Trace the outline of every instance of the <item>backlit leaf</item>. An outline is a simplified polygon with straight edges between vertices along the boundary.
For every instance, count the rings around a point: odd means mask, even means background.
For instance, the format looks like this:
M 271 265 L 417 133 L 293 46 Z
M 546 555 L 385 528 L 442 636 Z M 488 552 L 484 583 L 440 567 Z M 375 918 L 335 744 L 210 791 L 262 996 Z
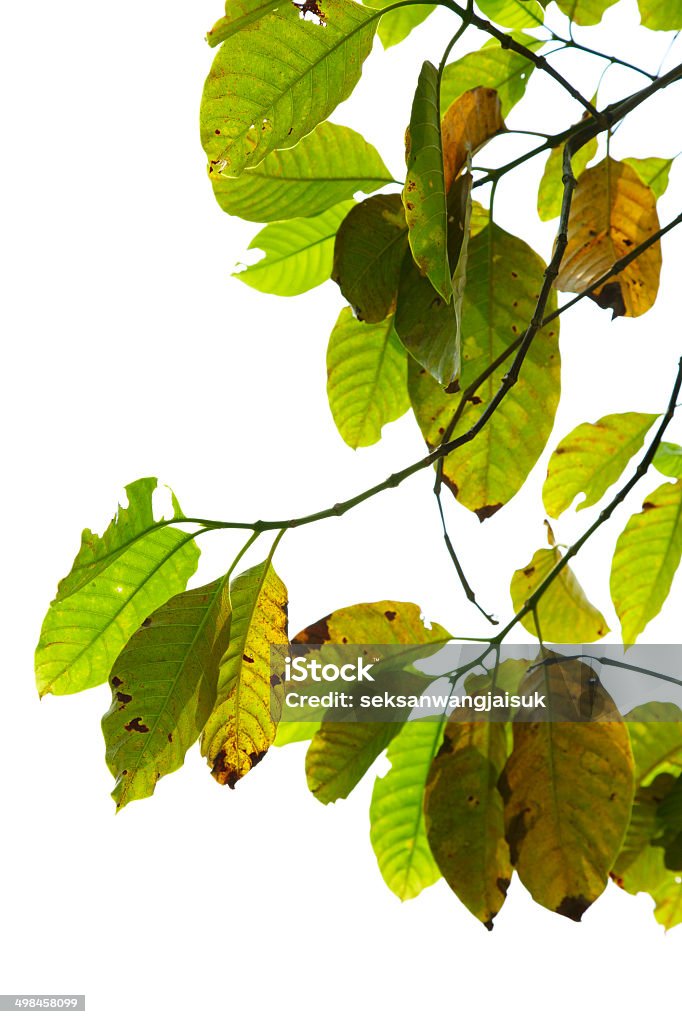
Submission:
M 639 11 L 642 25 L 652 30 L 673 31 L 678 31 L 682 29 L 682 0 L 638 0 Z
M 282 5 L 283 0 L 227 0 L 225 7 L 225 14 L 213 27 L 207 34 L 206 38 L 209 46 L 214 47 L 218 46 L 228 38 L 241 30 L 246 26 L 257 20 Z
M 292 148 L 274 150 L 260 164 L 245 171 L 238 177 L 231 177 L 216 166 L 209 170 L 216 200 L 224 211 L 247 220 L 265 223 L 314 216 L 344 200 L 350 200 L 357 191 L 372 192 L 391 182 L 392 177 L 375 148 L 358 133 L 349 128 L 324 121 Z
M 648 431 L 657 419 L 656 415 L 637 413 L 610 414 L 593 423 L 581 423 L 561 441 L 551 456 L 543 491 L 543 500 L 547 514 L 556 519 L 568 507 L 579 493 L 584 493 L 585 497 L 576 507 L 577 511 L 595 504 L 620 477 L 630 460 L 641 447 Z
M 617 0 L 556 0 L 558 8 L 577 25 L 597 25 L 601 20 L 605 11 L 617 2 Z
M 533 0 L 477 0 L 477 5 L 487 18 L 504 28 L 513 29 L 536 28 L 544 23 L 544 12 L 541 4 Z
M 650 188 L 656 198 L 660 198 L 666 191 L 669 183 L 669 173 L 675 158 L 664 158 L 651 157 L 647 158 L 624 158 L 623 163 L 627 164 L 634 169 L 644 184 Z
M 428 61 L 423 64 L 413 102 L 410 123 L 406 136 L 406 157 L 407 171 L 403 197 L 410 246 L 414 260 L 422 274 L 427 276 L 435 289 L 447 303 L 452 295 L 451 272 L 448 259 L 448 228 L 440 118 L 438 70 Z
M 274 746 L 284 746 L 292 743 L 306 741 L 310 740 L 320 728 L 320 722 L 285 722 L 278 723 L 276 736 L 274 742 Z
M 516 721 L 513 726 L 514 748 L 499 784 L 505 800 L 506 831 L 512 862 L 536 902 L 574 920 L 579 920 L 605 887 L 628 827 L 634 791 L 633 764 L 626 725 L 621 721 Z M 536 688 L 551 696 L 565 694 L 578 701 L 585 674 L 593 678 L 592 669 L 577 660 L 566 664 L 536 668 L 536 678 L 527 680 L 528 693 Z
M 391 318 L 379 324 L 365 324 L 355 319 L 350 309 L 346 307 L 340 314 L 330 338 L 327 354 L 327 390 L 331 412 L 341 437 L 352 448 L 368 446 L 380 440 L 383 426 L 403 415 L 409 407 L 409 397 L 407 391 L 407 355 L 395 333 Z
M 577 644 L 594 642 L 608 633 L 609 628 L 602 614 L 589 601 L 571 568 L 567 564 L 537 602 L 537 613 L 543 640 L 556 643 Z M 528 565 L 513 574 L 510 591 L 515 613 L 519 611 L 561 559 L 561 552 L 555 547 L 537 550 Z M 528 613 L 522 620 L 524 627 L 534 635 L 538 636 L 532 613 Z
M 486 426 L 474 440 L 444 459 L 444 480 L 458 500 L 483 520 L 495 512 L 516 494 L 542 452 L 551 431 L 560 389 L 560 362 L 558 344 L 558 325 L 555 321 L 538 332 L 521 369 L 519 379 Z M 467 266 L 467 280 L 462 311 L 462 369 L 459 386 L 463 389 L 481 374 L 526 328 L 533 315 L 545 264 L 524 242 L 492 224 L 470 239 Z M 412 361 L 408 373 L 408 386 L 416 418 L 430 449 L 437 446 L 450 422 L 461 398 L 442 389 Z M 455 434 L 470 429 L 499 388 L 514 356 L 510 357 L 478 390 L 478 401 L 467 405 Z
M 654 193 L 630 166 L 607 157 L 596 166 L 585 171 L 579 178 L 571 208 L 568 230 L 569 240 L 556 283 L 558 290 L 572 292 L 583 292 L 616 262 L 659 230 L 659 224 Z M 591 294 L 602 306 L 612 308 L 615 315 L 640 316 L 653 305 L 658 291 L 661 265 L 661 244 L 657 242 Z
M 372 196 L 354 207 L 343 222 L 336 238 L 332 276 L 346 299 L 352 305 L 358 319 L 372 323 L 381 321 L 394 311 L 401 267 L 407 250 L 407 227 L 400 194 Z
M 626 717 L 635 764 L 635 778 L 638 786 L 649 784 L 658 773 L 667 772 L 678 774 L 682 768 L 682 725 L 680 709 L 677 705 L 661 702 L 651 702 L 640 709 L 634 709 Z
M 436 862 L 447 882 L 466 907 L 489 929 L 504 902 L 511 877 L 509 850 L 505 837 L 503 803 L 497 784 L 507 757 L 505 723 L 490 721 L 458 721 L 456 712 L 446 726 L 443 742 L 429 772 L 424 805 L 428 840 Z
M 476 87 L 486 87 L 496 91 L 499 97 L 501 117 L 505 118 L 513 107 L 523 96 L 530 77 L 535 67 L 529 59 L 509 49 L 503 49 L 498 41 L 493 39 L 484 44 L 479 50 L 472 52 L 445 66 L 441 82 L 441 108 L 446 109 L 465 92 Z M 527 48 L 536 51 L 543 45 L 542 41 L 522 33 L 513 33 L 514 38 Z
M 539 186 L 537 207 L 539 216 L 544 222 L 560 216 L 564 189 L 563 180 L 563 147 L 556 147 L 550 151 Z M 576 152 L 571 161 L 574 175 L 577 179 L 583 172 L 588 164 L 597 153 L 598 143 L 596 138 L 588 141 Z
M 651 620 L 659 613 L 668 594 L 682 555 L 682 481 L 664 484 L 644 500 L 642 511 L 632 516 L 618 539 L 612 563 L 610 585 L 612 599 L 621 624 L 624 644 L 632 644 Z
M 350 201 L 341 203 L 316 216 L 269 224 L 256 235 L 249 246 L 249 250 L 260 249 L 266 254 L 257 262 L 233 273 L 237 279 L 260 291 L 283 296 L 291 296 L 300 294 L 318 286 L 329 278 L 332 270 L 335 239 L 340 225 L 354 204 Z
M 39 693 L 71 694 L 106 682 L 116 657 L 144 620 L 159 606 L 184 589 L 198 566 L 199 550 L 191 535 L 173 527 L 160 525 L 165 521 L 154 514 L 152 499 L 158 485 L 156 478 L 143 478 L 126 487 L 127 507 L 119 506 L 116 515 L 101 537 L 86 529 L 83 533 L 81 547 L 69 574 L 61 583 L 44 621 L 35 657 L 36 676 Z M 183 516 L 176 499 L 172 496 L 174 516 Z
M 329 115 L 341 101 L 348 97 L 360 78 L 363 62 L 371 50 L 376 24 L 374 13 L 350 0 L 325 0 L 324 24 L 302 18 L 297 8 L 287 3 L 227 39 L 218 50 L 205 85 L 201 107 L 201 139 L 211 168 L 237 177 L 245 168 L 257 166 L 272 150 L 293 146 Z
M 277 725 L 271 712 L 270 644 L 287 644 L 287 590 L 268 560 L 243 572 L 230 583 L 232 615 L 228 648 L 221 661 L 216 705 L 205 727 L 202 739 L 202 753 L 207 759 L 216 782 L 232 787 L 260 761 L 274 740 Z
M 380 20 L 378 34 L 385 50 L 401 42 L 436 9 L 434 4 L 419 3 L 414 5 L 396 9 L 388 13 Z M 377 9 L 382 9 L 387 6 L 391 0 L 384 0 L 380 3 L 374 2 L 370 5 Z
M 391 766 L 387 774 L 375 781 L 370 808 L 370 837 L 383 878 L 391 890 L 402 900 L 413 898 L 436 881 L 440 875 L 427 840 L 424 823 L 424 788 L 431 763 L 439 748 L 443 732 L 443 721 L 439 719 L 435 721 L 411 721 L 406 723 L 386 750 Z
M 664 475 L 678 479 L 682 479 L 682 446 L 667 442 L 661 442 L 658 446 L 653 462 L 653 466 Z
M 227 579 L 223 578 L 200 588 L 178 595 L 154 612 L 133 636 L 116 660 L 111 673 L 112 704 L 102 720 L 108 766 L 117 781 L 112 795 L 118 810 L 134 799 L 151 796 L 160 777 L 176 770 L 182 766 L 186 752 L 198 738 L 214 706 L 220 661 L 228 645 L 230 610 Z
M 448 193 L 453 183 L 466 164 L 468 156 L 475 154 L 484 144 L 505 128 L 502 118 L 499 97 L 494 89 L 479 86 L 462 94 L 448 107 L 442 118 L 441 131 L 446 193 Z

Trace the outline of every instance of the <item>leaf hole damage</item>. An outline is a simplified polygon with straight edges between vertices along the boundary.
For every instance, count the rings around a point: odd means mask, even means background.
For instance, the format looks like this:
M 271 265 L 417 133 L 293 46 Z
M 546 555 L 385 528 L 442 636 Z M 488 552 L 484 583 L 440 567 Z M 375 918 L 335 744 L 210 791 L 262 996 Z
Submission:
M 307 20 L 305 16 L 309 14 L 313 16 L 310 20 L 322 27 L 326 27 L 326 15 L 321 9 L 317 0 L 305 0 L 301 3 L 296 2 L 296 0 L 292 0 L 294 6 L 299 10 L 300 16 L 303 20 Z

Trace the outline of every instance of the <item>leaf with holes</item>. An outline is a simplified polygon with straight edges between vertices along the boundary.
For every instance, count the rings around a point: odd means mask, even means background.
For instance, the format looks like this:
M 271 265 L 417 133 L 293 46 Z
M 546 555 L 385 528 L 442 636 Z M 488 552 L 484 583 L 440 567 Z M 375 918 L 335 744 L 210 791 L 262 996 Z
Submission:
M 489 929 L 493 928 L 493 920 L 503 905 L 511 877 L 511 866 L 504 828 L 504 807 L 497 785 L 507 758 L 507 741 L 504 722 L 459 720 L 456 712 L 446 726 L 443 742 L 429 772 L 424 803 L 428 841 L 436 862 L 448 884 L 471 913 Z
M 402 900 L 413 898 L 439 878 L 440 873 L 434 860 L 426 836 L 423 805 L 425 784 L 431 763 L 440 746 L 443 730 L 443 723 L 440 719 L 435 721 L 408 721 L 388 746 L 387 753 L 391 766 L 387 773 L 375 781 L 370 807 L 370 837 L 382 876 L 390 889 Z
M 202 740 L 202 755 L 206 757 L 216 781 L 231 788 L 262 759 L 275 738 L 276 722 L 271 712 L 270 644 L 287 644 L 287 591 L 268 559 L 241 574 L 229 585 L 232 610 L 229 645 L 221 661 L 216 704 L 204 729 Z
M 223 578 L 200 588 L 176 596 L 152 614 L 130 640 L 115 662 L 111 674 L 112 704 L 102 720 L 107 763 L 116 780 L 112 795 L 118 811 L 131 801 L 151 796 L 160 777 L 175 771 L 183 765 L 186 752 L 198 738 L 215 704 L 220 661 L 229 643 L 230 607 L 227 579 Z
M 438 71 L 428 60 L 423 64 L 413 102 L 410 123 L 406 136 L 406 157 L 407 171 L 403 197 L 409 242 L 413 258 L 421 273 L 427 276 L 437 293 L 448 303 L 452 296 L 451 272 L 448 257 L 448 227 L 440 117 Z
M 583 293 L 618 261 L 660 229 L 654 193 L 628 164 L 608 158 L 582 174 L 578 180 L 571 208 L 568 229 L 568 243 L 556 283 L 558 290 Z M 589 293 L 600 306 L 613 309 L 613 315 L 640 316 L 654 304 L 658 290 L 661 266 L 661 242 L 656 242 L 618 273 Z
M 407 228 L 402 201 L 398 194 L 373 196 L 354 207 L 347 215 L 336 236 L 332 277 L 347 300 L 352 305 L 358 319 L 377 324 L 394 311 L 401 267 L 407 251 Z
M 609 628 L 601 612 L 590 603 L 571 568 L 567 564 L 552 582 L 537 603 L 536 608 L 543 640 L 556 643 L 577 644 L 593 642 L 608 634 Z M 513 574 L 510 590 L 514 610 L 517 614 L 561 559 L 562 555 L 556 547 L 537 550 L 528 565 Z M 528 612 L 522 620 L 524 627 L 534 635 L 538 635 L 532 613 Z
M 621 847 L 629 822 L 634 792 L 633 765 L 626 725 L 621 721 L 516 721 L 513 727 L 514 747 L 499 784 L 505 800 L 505 821 L 512 862 L 526 888 L 540 905 L 577 921 L 602 892 Z M 528 694 L 538 689 L 552 700 L 570 694 L 578 702 L 585 673 L 594 676 L 590 668 L 577 660 L 568 664 L 538 667 L 523 686 Z
M 466 92 L 477 87 L 485 87 L 496 91 L 499 99 L 501 117 L 505 118 L 523 96 L 535 66 L 528 58 L 509 49 L 504 49 L 497 40 L 491 39 L 478 50 L 468 54 L 445 66 L 441 81 L 441 108 L 446 109 Z M 517 32 L 512 34 L 515 40 L 534 52 L 543 45 L 542 41 L 526 34 Z
M 555 147 L 550 151 L 540 183 L 538 191 L 537 207 L 539 216 L 544 222 L 560 216 L 564 192 L 563 177 L 563 147 Z M 574 175 L 578 179 L 597 152 L 598 144 L 597 139 L 591 139 L 582 146 L 574 155 L 571 162 Z
M 199 550 L 191 535 L 164 523 L 164 518 L 155 516 L 152 500 L 158 486 L 156 478 L 143 478 L 126 486 L 127 506 L 119 506 L 116 515 L 101 537 L 86 529 L 83 533 L 81 547 L 70 572 L 60 583 L 57 594 L 44 620 L 35 656 L 36 679 L 40 696 L 50 693 L 61 695 L 74 693 L 106 682 L 116 657 L 141 624 L 156 608 L 184 589 L 198 566 Z M 174 517 L 181 519 L 183 514 L 171 491 Z
M 201 140 L 212 170 L 235 176 L 258 164 L 273 150 L 292 147 L 324 120 L 340 102 L 348 98 L 360 78 L 363 62 L 371 50 L 376 24 L 375 14 L 350 0 L 325 0 L 324 24 L 301 18 L 298 9 L 287 3 L 227 39 L 218 50 L 204 88 L 200 113 Z
M 469 444 L 449 454 L 443 462 L 444 480 L 458 500 L 483 520 L 495 513 L 518 492 L 542 452 L 551 431 L 560 391 L 560 364 L 557 320 L 539 331 L 523 363 L 518 380 L 487 425 Z M 462 391 L 508 349 L 514 339 L 518 339 L 534 315 L 538 287 L 545 267 L 540 258 L 522 241 L 493 224 L 478 232 L 469 242 L 466 285 L 462 310 L 462 371 L 458 382 Z M 413 361 L 408 369 L 408 388 L 417 421 L 430 449 L 438 446 L 460 403 L 460 394 L 444 391 Z M 481 386 L 460 417 L 454 437 L 470 430 L 498 391 L 514 357 L 511 353 Z M 547 311 L 555 308 L 551 300 Z
M 579 493 L 584 493 L 585 497 L 576 507 L 577 511 L 595 504 L 620 477 L 631 459 L 641 448 L 647 433 L 657 419 L 657 415 L 632 412 L 608 415 L 593 423 L 582 423 L 561 440 L 551 457 L 543 490 L 543 500 L 547 514 L 556 519 L 568 507 Z
M 244 171 L 239 177 L 232 177 L 216 168 L 209 170 L 216 200 L 225 212 L 247 220 L 265 223 L 302 217 L 313 217 L 345 200 L 350 200 L 357 191 L 370 193 L 392 182 L 392 177 L 375 148 L 358 133 L 349 128 L 325 121 L 292 148 L 270 152 L 261 163 Z
M 233 273 L 237 279 L 262 292 L 284 296 L 298 295 L 318 286 L 329 279 L 332 269 L 335 238 L 340 225 L 354 205 L 352 201 L 342 203 L 316 216 L 269 224 L 255 236 L 249 246 L 249 250 L 260 249 L 265 254 L 259 261 Z
M 682 555 L 682 480 L 674 483 L 665 483 L 645 499 L 641 511 L 631 517 L 617 542 L 612 564 L 610 582 L 611 596 L 621 624 L 624 644 L 632 644 L 651 620 L 659 613 L 668 594 Z
M 394 331 L 392 317 L 379 324 L 364 324 L 354 318 L 350 308 L 341 311 L 331 335 L 327 352 L 327 390 L 331 412 L 341 437 L 352 448 L 362 447 L 374 444 L 380 440 L 383 426 L 403 415 L 410 406 L 407 390 L 407 355 Z

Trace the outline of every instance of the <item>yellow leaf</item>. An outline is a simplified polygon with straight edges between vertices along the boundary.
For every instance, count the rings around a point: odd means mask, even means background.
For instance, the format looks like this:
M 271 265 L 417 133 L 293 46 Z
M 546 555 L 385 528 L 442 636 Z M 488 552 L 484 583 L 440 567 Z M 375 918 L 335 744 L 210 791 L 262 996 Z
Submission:
M 556 283 L 558 290 L 570 292 L 582 292 L 609 270 L 612 265 L 660 229 L 654 193 L 628 164 L 607 158 L 595 166 L 587 170 L 580 176 L 573 200 L 568 227 L 568 244 Z M 658 291 L 661 266 L 661 245 L 657 241 L 623 269 L 594 291 L 593 297 L 603 308 L 612 308 L 615 315 L 640 316 L 653 305 Z
M 466 92 L 452 103 L 442 118 L 441 129 L 446 193 L 465 165 L 469 154 L 473 154 L 498 132 L 505 130 L 505 125 L 501 113 L 500 101 L 496 89 L 477 87 Z
M 537 602 L 537 613 L 544 641 L 570 644 L 594 642 L 609 632 L 609 628 L 601 612 L 591 604 L 570 567 L 565 566 Z M 510 591 L 515 613 L 519 612 L 523 606 L 561 559 L 560 553 L 555 547 L 536 551 L 528 565 L 513 574 Z M 531 611 L 521 620 L 528 631 L 537 637 L 537 632 Z

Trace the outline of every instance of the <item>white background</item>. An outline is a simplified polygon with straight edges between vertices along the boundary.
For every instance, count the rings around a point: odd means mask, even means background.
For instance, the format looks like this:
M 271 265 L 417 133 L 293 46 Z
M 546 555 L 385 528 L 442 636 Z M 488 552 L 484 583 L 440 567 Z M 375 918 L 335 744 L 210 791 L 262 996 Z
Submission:
M 388 428 L 381 446 L 354 454 L 336 435 L 325 397 L 325 346 L 341 302 L 332 283 L 294 300 L 259 295 L 228 276 L 257 227 L 224 217 L 213 200 L 196 131 L 200 90 L 212 58 L 202 36 L 221 13 L 219 0 L 122 2 L 38 0 L 2 6 L 3 180 L 3 454 L 3 692 L 0 716 L 2 839 L 0 858 L 0 991 L 85 992 L 92 1021 L 221 1020 L 493 1020 L 503 1015 L 535 1021 L 678 1019 L 682 928 L 666 937 L 653 919 L 650 900 L 610 889 L 579 926 L 536 907 L 516 880 L 492 936 L 467 914 L 443 882 L 404 906 L 383 886 L 368 842 L 370 775 L 344 804 L 323 808 L 306 792 L 301 745 L 275 751 L 232 792 L 214 784 L 195 749 L 183 770 L 160 782 L 155 796 L 114 816 L 99 720 L 109 703 L 108 687 L 39 704 L 32 679 L 32 655 L 43 613 L 74 556 L 82 526 L 105 527 L 124 483 L 150 473 L 173 485 L 186 514 L 221 518 L 290 517 L 345 498 L 421 455 L 423 446 L 410 416 Z M 355 601 L 412 600 L 455 633 L 480 633 L 485 624 L 463 600 L 442 546 L 429 472 L 347 515 L 288 535 L 275 562 L 289 588 L 292 629 Z M 642 320 L 610 323 L 608 314 L 585 302 L 564 319 L 562 334 L 565 395 L 553 441 L 580 421 L 616 411 L 664 409 L 680 347 L 677 315 L 681 239 L 671 236 L 664 243 L 663 299 Z M 456 24 L 445 15 L 434 17 L 405 44 L 383 55 L 378 44 L 353 99 L 334 115 L 376 143 L 397 177 L 402 173 L 402 136 L 421 59 L 436 59 Z M 449 516 L 459 550 L 484 605 L 508 617 L 508 579 L 545 540 L 539 499 L 546 458 L 532 475 L 525 494 L 484 525 L 449 501 Z M 679 87 L 637 112 L 613 140 L 613 156 L 673 155 L 679 148 Z M 648 479 L 574 563 L 590 597 L 616 625 L 608 594 L 608 566 L 619 528 L 658 481 Z M 549 256 L 552 227 L 540 226 L 533 208 L 542 161 L 504 182 L 498 193 L 498 219 Z M 578 36 L 656 68 L 670 36 L 639 31 L 633 4 L 614 7 L 599 30 Z M 577 106 L 538 72 L 509 125 L 554 131 L 580 116 Z M 221 535 L 206 542 L 198 583 L 222 571 L 243 537 Z M 666 610 L 643 639 L 678 640 L 682 581 L 678 580 Z M 565 54 L 556 63 L 591 96 L 601 62 Z M 600 104 L 630 92 L 645 80 L 613 69 L 603 82 Z M 561 518 L 557 540 L 570 543 L 593 518 L 593 510 Z M 662 223 L 678 212 L 681 181 L 678 170 L 660 206 Z M 516 153 L 519 137 L 495 142 L 498 153 Z M 669 438 L 682 441 L 680 423 Z

